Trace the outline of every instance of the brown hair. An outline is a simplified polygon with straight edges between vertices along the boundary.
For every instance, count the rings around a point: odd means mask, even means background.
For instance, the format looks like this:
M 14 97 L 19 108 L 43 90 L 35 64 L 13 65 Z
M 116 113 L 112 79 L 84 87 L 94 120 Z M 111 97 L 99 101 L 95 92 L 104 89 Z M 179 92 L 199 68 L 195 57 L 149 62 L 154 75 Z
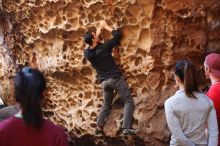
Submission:
M 175 75 L 177 75 L 180 79 L 181 81 L 184 85 L 185 92 L 188 97 L 192 98 L 196 98 L 196 96 L 192 93 L 195 91 L 200 92 L 198 85 L 197 73 L 195 65 L 191 62 L 189 61 L 183 60 L 185 61 L 178 61 L 175 66 Z

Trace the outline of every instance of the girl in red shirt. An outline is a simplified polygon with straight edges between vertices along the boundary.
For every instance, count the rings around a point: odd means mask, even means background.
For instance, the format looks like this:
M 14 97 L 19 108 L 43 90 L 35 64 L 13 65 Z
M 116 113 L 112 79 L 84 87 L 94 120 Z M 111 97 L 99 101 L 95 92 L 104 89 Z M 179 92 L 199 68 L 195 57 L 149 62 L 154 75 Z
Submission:
M 0 146 L 67 146 L 68 144 L 67 140 L 67 136 L 62 128 L 56 126 L 51 122 L 47 120 L 43 119 L 42 112 L 42 108 L 41 108 L 44 97 L 44 93 L 46 88 L 46 83 L 45 79 L 43 75 L 39 70 L 30 68 L 29 67 L 25 67 L 15 75 L 14 82 L 15 99 L 19 103 L 21 110 L 18 114 L 0 123 Z

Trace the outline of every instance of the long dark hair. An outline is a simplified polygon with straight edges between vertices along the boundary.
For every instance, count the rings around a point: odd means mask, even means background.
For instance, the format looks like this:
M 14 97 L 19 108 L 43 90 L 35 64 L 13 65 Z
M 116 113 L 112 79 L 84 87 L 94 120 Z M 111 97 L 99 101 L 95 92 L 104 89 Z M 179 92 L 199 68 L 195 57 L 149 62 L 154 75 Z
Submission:
M 26 124 L 31 126 L 37 129 L 41 129 L 43 119 L 41 106 L 43 97 L 43 92 L 45 91 L 46 87 L 46 82 L 44 76 L 39 70 L 30 68 L 31 67 L 24 67 L 21 71 L 17 72 L 14 79 L 14 88 L 16 101 L 19 103 L 22 109 L 22 113 L 23 119 Z
M 185 92 L 188 97 L 192 98 L 196 98 L 196 96 L 192 93 L 195 91 L 200 92 L 198 85 L 198 77 L 195 65 L 192 62 L 184 60 L 182 61 L 178 61 L 175 66 L 175 75 L 177 75 L 180 79 L 181 81 L 184 85 Z

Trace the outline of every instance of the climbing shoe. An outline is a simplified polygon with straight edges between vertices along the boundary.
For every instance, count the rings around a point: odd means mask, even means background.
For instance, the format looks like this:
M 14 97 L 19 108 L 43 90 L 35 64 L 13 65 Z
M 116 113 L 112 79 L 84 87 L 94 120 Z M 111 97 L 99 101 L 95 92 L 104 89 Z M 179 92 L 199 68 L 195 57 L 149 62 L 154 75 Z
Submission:
M 134 129 L 130 129 L 124 128 L 123 130 L 122 128 L 122 133 L 125 135 L 135 135 L 135 130 Z
M 103 130 L 98 128 L 95 130 L 95 135 L 98 136 L 104 136 L 105 135 Z

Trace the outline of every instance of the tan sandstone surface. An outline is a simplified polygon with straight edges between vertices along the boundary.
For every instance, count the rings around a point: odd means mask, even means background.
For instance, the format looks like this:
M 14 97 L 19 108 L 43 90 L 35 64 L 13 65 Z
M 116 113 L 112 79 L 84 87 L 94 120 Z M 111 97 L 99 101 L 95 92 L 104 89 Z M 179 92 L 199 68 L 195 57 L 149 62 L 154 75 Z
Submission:
M 164 146 L 168 144 L 170 134 L 165 121 L 164 108 L 164 101 L 170 96 L 175 93 L 176 89 L 172 74 L 172 68 L 176 61 L 182 59 L 190 59 L 196 64 L 200 72 L 202 87 L 205 86 L 203 67 L 204 56 L 208 53 L 213 52 L 220 52 L 220 0 L 2 0 L 0 4 L 1 6 L 0 19 L 0 63 L 1 95 L 7 103 L 13 103 L 11 82 L 15 71 L 19 68 L 27 65 L 38 68 L 43 71 L 47 78 L 48 82 L 48 93 L 44 109 L 46 117 L 66 128 L 73 142 L 70 144 L 81 146 L 99 145 L 114 146 Z M 95 121 L 103 100 L 100 84 L 96 83 L 96 74 L 88 61 L 86 61 L 83 55 L 83 50 L 86 46 L 83 42 L 82 35 L 86 32 L 87 28 L 94 29 L 99 20 L 104 20 L 111 26 L 118 26 L 122 28 L 123 36 L 121 44 L 118 48 L 119 54 L 116 58 L 121 65 L 125 78 L 129 85 L 135 102 L 134 122 L 133 126 L 137 131 L 137 136 L 131 137 L 127 137 L 121 136 L 119 131 L 122 120 L 122 104 L 118 100 L 114 105 L 108 121 L 105 127 L 105 131 L 108 137 L 98 138 L 93 136 L 95 128 Z M 110 33 L 104 30 L 103 39 L 110 39 Z

